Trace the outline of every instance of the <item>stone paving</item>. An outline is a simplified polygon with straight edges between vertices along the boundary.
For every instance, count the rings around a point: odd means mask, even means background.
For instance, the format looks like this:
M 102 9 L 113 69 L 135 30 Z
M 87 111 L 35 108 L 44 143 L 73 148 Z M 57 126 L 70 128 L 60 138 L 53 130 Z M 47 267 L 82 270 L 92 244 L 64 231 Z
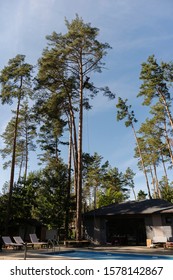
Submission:
M 173 249 L 155 248 L 148 248 L 144 246 L 103 246 L 79 248 L 67 248 L 63 246 L 59 247 L 61 248 L 57 247 L 56 246 L 55 251 L 59 251 L 74 250 L 89 250 L 102 251 L 118 253 L 131 253 L 146 254 L 157 255 L 161 255 L 165 256 L 168 255 L 173 257 Z M 70 259 L 65 257 L 60 256 L 48 255 L 44 255 L 44 253 L 53 252 L 53 250 L 51 249 L 28 249 L 26 255 L 25 254 L 24 250 L 8 249 L 3 249 L 0 253 L 0 260 L 25 260 L 23 259 L 30 260 L 47 260 L 60 259 L 64 260 L 65 259 Z

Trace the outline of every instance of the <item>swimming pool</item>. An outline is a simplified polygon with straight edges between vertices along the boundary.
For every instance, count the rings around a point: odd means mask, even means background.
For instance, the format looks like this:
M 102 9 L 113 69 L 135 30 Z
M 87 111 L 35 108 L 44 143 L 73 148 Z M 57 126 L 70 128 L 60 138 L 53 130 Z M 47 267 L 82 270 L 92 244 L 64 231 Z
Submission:
M 118 253 L 106 252 L 90 251 L 74 250 L 70 250 L 68 251 L 64 251 L 52 252 L 46 253 L 46 255 L 53 256 L 58 256 L 70 258 L 75 259 L 84 259 L 103 260 L 116 260 L 114 259 L 121 260 L 157 260 L 162 259 L 169 260 L 173 260 L 173 256 L 169 256 L 153 255 L 138 254 L 128 253 Z

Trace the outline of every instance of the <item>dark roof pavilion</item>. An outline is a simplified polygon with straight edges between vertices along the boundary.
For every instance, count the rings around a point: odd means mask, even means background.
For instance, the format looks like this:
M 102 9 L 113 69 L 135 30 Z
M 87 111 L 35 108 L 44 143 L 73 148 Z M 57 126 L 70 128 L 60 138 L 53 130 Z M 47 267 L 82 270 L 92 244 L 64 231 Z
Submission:
M 145 214 L 162 213 L 160 212 L 167 213 L 173 213 L 173 204 L 167 201 L 160 199 L 145 199 L 147 200 L 135 201 L 130 201 L 119 203 L 114 203 L 107 206 L 101 207 L 97 209 L 88 212 L 83 215 L 88 216 L 101 216 L 125 214 L 127 215 L 136 214 Z

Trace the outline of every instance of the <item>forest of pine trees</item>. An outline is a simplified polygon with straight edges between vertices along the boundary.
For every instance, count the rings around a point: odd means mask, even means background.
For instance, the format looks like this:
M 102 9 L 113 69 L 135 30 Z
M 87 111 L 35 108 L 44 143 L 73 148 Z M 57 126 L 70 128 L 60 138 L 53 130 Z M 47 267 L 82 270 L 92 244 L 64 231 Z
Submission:
M 173 183 L 169 179 L 167 170 L 172 168 L 173 162 L 172 148 L 173 144 L 172 137 L 173 133 L 172 104 L 171 94 L 173 78 L 173 63 L 165 62 L 158 63 L 154 55 L 150 56 L 147 61 L 142 64 L 140 77 L 141 85 L 138 95 L 143 105 L 149 107 L 149 115 L 136 130 L 137 117 L 132 108 L 133 100 L 130 105 L 128 100 L 116 96 L 111 91 L 108 86 L 100 87 L 91 80 L 90 74 L 96 72 L 101 74 L 104 68 L 104 58 L 110 48 L 109 44 L 98 41 L 99 30 L 86 23 L 77 15 L 75 19 L 70 22 L 65 20 L 67 33 L 61 35 L 54 32 L 46 37 L 47 45 L 38 59 L 37 67 L 33 66 L 26 62 L 25 55 L 17 54 L 15 58 L 10 58 L 7 66 L 2 69 L 0 75 L 1 93 L 0 97 L 2 105 L 14 106 L 11 112 L 11 118 L 1 136 L 4 146 L 0 151 L 4 164 L 4 169 L 9 169 L 9 181 L 4 184 L 2 193 L 0 197 L 1 227 L 2 232 L 8 232 L 10 223 L 14 223 L 18 219 L 37 219 L 50 228 L 65 228 L 66 239 L 70 236 L 70 224 L 75 221 L 75 236 L 78 241 L 82 238 L 82 213 L 89 210 L 112 203 L 118 203 L 130 198 L 130 194 L 136 199 L 143 199 L 162 198 L 173 202 Z M 102 93 L 108 101 L 115 103 L 115 115 L 118 121 L 124 120 L 127 128 L 132 128 L 136 145 L 133 156 L 138 159 L 138 167 L 143 173 L 147 187 L 136 193 L 134 181 L 135 173 L 129 166 L 123 174 L 118 167 L 111 167 L 109 162 L 96 152 L 92 155 L 83 151 L 83 128 L 84 110 L 91 110 L 91 99 Z M 32 159 L 30 155 L 34 150 L 37 154 L 39 165 L 37 170 L 29 172 L 29 166 L 32 166 Z M 64 162 L 61 153 L 62 148 L 68 150 L 68 161 Z M 159 173 L 160 167 L 165 175 L 160 178 Z

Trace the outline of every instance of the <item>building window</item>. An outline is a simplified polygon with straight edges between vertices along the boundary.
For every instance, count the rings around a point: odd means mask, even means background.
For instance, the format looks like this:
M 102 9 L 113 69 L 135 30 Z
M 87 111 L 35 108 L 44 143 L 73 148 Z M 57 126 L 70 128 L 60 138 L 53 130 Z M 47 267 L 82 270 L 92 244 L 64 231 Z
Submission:
M 166 224 L 171 224 L 172 222 L 172 218 L 170 217 L 165 217 L 165 220 Z

